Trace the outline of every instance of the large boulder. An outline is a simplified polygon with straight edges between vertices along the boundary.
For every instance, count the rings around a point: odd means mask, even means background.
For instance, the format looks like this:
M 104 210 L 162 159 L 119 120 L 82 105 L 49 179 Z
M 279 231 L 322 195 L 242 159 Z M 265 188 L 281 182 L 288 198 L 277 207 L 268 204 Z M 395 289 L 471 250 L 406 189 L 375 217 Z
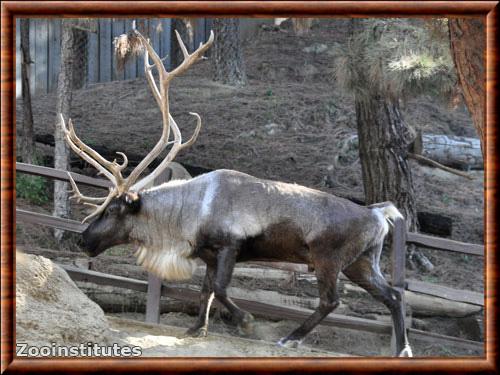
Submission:
M 101 308 L 87 297 L 75 284 L 63 269 L 48 259 L 43 257 L 17 252 L 16 259 L 16 337 L 17 343 L 26 343 L 31 346 L 44 346 L 53 344 L 68 346 L 89 342 L 102 344 L 107 343 L 110 331 L 108 322 Z

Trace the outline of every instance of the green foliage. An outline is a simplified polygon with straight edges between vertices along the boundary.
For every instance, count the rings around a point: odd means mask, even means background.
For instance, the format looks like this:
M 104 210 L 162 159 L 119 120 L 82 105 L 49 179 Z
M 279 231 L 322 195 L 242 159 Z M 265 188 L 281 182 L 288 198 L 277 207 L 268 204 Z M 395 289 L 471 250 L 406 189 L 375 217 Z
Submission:
M 29 200 L 32 204 L 44 204 L 48 202 L 49 198 L 47 190 L 47 184 L 46 179 L 40 176 L 36 176 L 23 174 L 18 174 L 16 178 L 16 196 L 22 198 Z
M 347 48 L 338 49 L 335 73 L 338 83 L 359 95 L 368 94 L 368 91 L 404 98 L 420 94 L 427 94 L 439 97 L 450 97 L 456 85 L 455 69 L 449 47 L 447 19 L 424 20 L 414 19 L 365 19 L 363 20 L 354 20 L 354 31 L 347 44 Z
M 49 202 L 48 184 L 47 179 L 43 177 L 18 173 L 16 176 L 16 196 L 25 199 L 29 200 L 32 204 L 43 204 Z M 33 156 L 33 165 L 43 165 L 42 158 L 39 154 L 35 153 Z

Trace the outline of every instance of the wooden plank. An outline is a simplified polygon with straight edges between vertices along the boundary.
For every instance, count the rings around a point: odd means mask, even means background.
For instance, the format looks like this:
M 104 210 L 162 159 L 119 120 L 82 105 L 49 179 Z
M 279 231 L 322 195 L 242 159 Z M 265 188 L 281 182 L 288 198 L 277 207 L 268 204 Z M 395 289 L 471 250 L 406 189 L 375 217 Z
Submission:
M 150 19 L 149 26 L 149 31 L 150 41 L 152 46 L 155 51 L 160 51 L 160 35 L 159 31 L 161 31 L 161 26 L 162 28 L 160 21 L 162 21 L 158 18 L 152 18 L 154 19 Z
M 275 280 L 284 281 L 291 278 L 293 275 L 293 271 L 288 271 L 276 269 L 268 268 L 254 268 L 242 267 L 241 265 L 237 265 L 234 270 L 233 277 L 244 277 L 263 280 Z M 205 268 L 199 267 L 200 271 L 197 269 L 196 273 L 201 272 L 205 273 Z M 312 278 L 315 277 L 311 275 Z
M 408 232 L 407 235 L 407 241 L 424 247 L 428 247 L 433 249 L 456 252 L 479 256 L 484 256 L 484 246 L 482 245 L 466 243 L 422 234 L 418 233 Z
M 111 19 L 100 19 L 99 22 L 99 82 L 106 82 L 111 81 L 112 75 L 112 46 L 111 23 Z
M 69 181 L 68 172 L 63 170 L 56 169 L 42 166 L 38 166 L 19 162 L 16 162 L 16 171 L 18 172 L 41 176 L 47 177 L 63 181 Z M 104 188 L 108 188 L 113 186 L 109 180 L 103 179 L 99 179 L 90 177 L 72 172 L 70 172 L 75 182 L 78 183 L 90 186 Z
M 234 287 L 228 287 L 227 292 L 230 297 L 253 301 L 257 301 L 274 305 L 285 307 L 308 309 L 311 313 L 318 307 L 320 300 L 316 297 L 302 297 L 284 294 L 276 291 L 259 289 L 257 290 L 251 290 Z
M 205 42 L 208 37 L 206 39 L 205 32 L 205 19 L 203 18 L 196 18 L 194 24 L 195 22 L 194 39 L 194 45 L 193 47 L 195 51 L 201 43 Z
M 406 251 L 406 226 L 405 221 L 397 218 L 394 222 L 392 241 L 391 258 L 391 273 L 392 285 L 399 288 L 404 289 L 405 283 L 405 273 Z
M 308 266 L 305 264 L 294 263 L 284 262 L 276 262 L 254 261 L 248 261 L 250 262 L 245 262 L 243 263 L 249 264 L 261 266 L 261 267 L 272 268 L 288 271 L 292 271 L 306 273 L 308 272 Z
M 424 282 L 416 280 L 407 280 L 407 289 L 411 291 L 429 295 L 443 298 L 454 301 L 461 302 L 469 303 L 481 306 L 484 306 L 484 294 L 476 292 L 465 290 L 460 290 L 444 286 L 431 283 Z
M 139 31 L 143 32 L 144 36 L 149 39 L 149 24 L 150 20 L 149 19 L 139 18 L 141 19 L 137 19 L 137 26 L 139 29 Z M 136 63 L 137 77 L 144 77 L 144 61 L 142 53 L 140 56 L 136 57 Z
M 160 56 L 166 59 L 164 63 L 168 70 L 171 66 L 171 40 L 170 36 L 171 24 L 171 20 L 172 19 L 168 18 L 161 19 L 162 31 L 159 35 L 160 43 L 160 49 L 161 53 Z
M 127 63 L 125 66 L 124 78 L 128 80 L 133 79 L 137 77 L 137 62 L 136 64 L 137 57 L 133 56 Z M 134 20 L 135 19 L 131 18 L 129 19 L 125 19 L 124 22 L 124 33 L 126 33 L 131 30 L 132 30 L 132 24 Z
M 416 339 L 431 343 L 432 344 L 442 344 L 440 345 L 459 347 L 465 349 L 480 350 L 484 350 L 485 343 L 471 340 L 438 334 L 426 331 L 423 331 L 411 328 L 407 331 L 409 331 L 409 335 L 412 339 Z
M 211 29 L 212 31 L 213 23 L 213 19 L 211 18 L 205 18 L 205 39 L 206 41 L 209 37 Z
M 394 219 L 394 225 L 392 234 L 391 253 L 391 274 L 392 286 L 398 290 L 401 294 L 401 301 L 399 302 L 402 313 L 405 318 L 406 314 L 406 308 L 404 288 L 405 288 L 405 278 L 406 256 L 406 223 L 404 219 Z M 396 337 L 394 327 L 392 327 L 391 342 L 391 347 L 392 351 L 395 356 L 399 355 L 396 348 Z
M 47 226 L 60 229 L 78 233 L 82 233 L 86 229 L 88 225 L 79 222 L 74 220 L 60 218 L 49 215 L 27 211 L 19 209 L 16 209 L 16 222 L 35 224 Z
M 125 20 L 121 19 L 113 19 L 112 22 L 111 48 L 112 60 L 112 74 L 113 80 L 123 80 L 125 77 L 125 69 L 118 71 L 117 66 L 117 62 L 114 53 L 113 39 L 124 33 L 125 27 Z
M 79 268 L 67 265 L 60 265 L 74 281 L 90 282 L 101 285 L 107 285 L 143 292 L 147 292 L 147 283 L 146 281 L 118 276 Z
M 88 83 L 94 83 L 99 82 L 99 37 L 100 33 L 99 31 L 100 25 L 98 22 L 97 27 L 97 33 L 92 32 L 88 33 L 88 56 L 87 60 L 88 68 L 87 66 L 88 72 Z
M 48 87 L 48 19 L 36 19 L 35 22 L 36 33 L 35 58 L 35 78 L 36 82 L 35 85 L 36 89 L 35 93 L 40 94 L 47 93 Z
M 48 20 L 49 32 L 49 47 L 48 70 L 49 68 L 48 77 L 48 92 L 54 92 L 57 90 L 58 80 L 58 76 L 60 68 L 61 46 L 61 20 L 56 18 Z

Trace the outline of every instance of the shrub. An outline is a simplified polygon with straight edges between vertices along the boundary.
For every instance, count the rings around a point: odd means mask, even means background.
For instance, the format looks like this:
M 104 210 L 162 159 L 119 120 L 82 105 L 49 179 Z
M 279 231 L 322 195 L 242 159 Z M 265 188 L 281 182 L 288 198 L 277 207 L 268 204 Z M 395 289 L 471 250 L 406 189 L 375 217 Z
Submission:
M 26 199 L 34 204 L 43 204 L 48 202 L 49 198 L 47 190 L 47 184 L 46 179 L 40 176 L 36 176 L 23 174 L 18 174 L 16 177 L 16 196 L 22 198 Z

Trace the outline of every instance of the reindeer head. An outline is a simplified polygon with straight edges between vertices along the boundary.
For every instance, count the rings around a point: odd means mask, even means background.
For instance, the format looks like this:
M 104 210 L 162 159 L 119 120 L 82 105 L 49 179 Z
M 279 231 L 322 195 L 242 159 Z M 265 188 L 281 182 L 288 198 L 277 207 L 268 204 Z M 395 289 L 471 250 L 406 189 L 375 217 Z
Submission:
M 196 128 L 192 136 L 188 141 L 183 143 L 179 128 L 169 111 L 168 91 L 171 80 L 184 72 L 195 62 L 201 58 L 203 54 L 213 43 L 214 36 L 212 31 L 206 44 L 201 44 L 197 50 L 189 54 L 179 34 L 175 31 L 179 44 L 184 56 L 184 61 L 171 72 L 167 72 L 162 61 L 149 42 L 138 30 L 134 30 L 126 35 L 119 36 L 120 48 L 130 39 L 130 44 L 137 46 L 138 42 L 142 46 L 139 50 L 144 51 L 144 66 L 146 78 L 161 112 L 163 125 L 161 138 L 151 151 L 126 178 L 122 174 L 128 163 L 125 153 L 117 152 L 123 159 L 122 163 L 118 163 L 116 159 L 110 162 L 90 147 L 81 141 L 76 134 L 71 120 L 66 124 L 61 114 L 61 122 L 66 140 L 71 149 L 112 182 L 112 186 L 106 197 L 90 197 L 82 195 L 68 172 L 73 194 L 70 199 L 75 199 L 83 204 L 95 207 L 95 211 L 82 221 L 85 222 L 92 218 L 97 217 L 83 233 L 83 239 L 86 250 L 91 256 L 95 256 L 112 246 L 129 242 L 129 234 L 134 222 L 133 217 L 141 210 L 140 191 L 147 186 L 166 169 L 178 152 L 194 143 L 199 133 L 201 126 L 201 119 L 198 114 L 189 112 L 197 119 Z M 155 158 L 159 156 L 166 147 L 172 145 L 169 152 L 162 162 L 148 175 L 140 179 L 139 177 Z M 158 86 L 152 74 L 153 68 L 157 68 L 159 79 Z M 169 140 L 171 129 L 173 134 L 173 140 Z M 149 63 L 151 57 L 153 64 Z

